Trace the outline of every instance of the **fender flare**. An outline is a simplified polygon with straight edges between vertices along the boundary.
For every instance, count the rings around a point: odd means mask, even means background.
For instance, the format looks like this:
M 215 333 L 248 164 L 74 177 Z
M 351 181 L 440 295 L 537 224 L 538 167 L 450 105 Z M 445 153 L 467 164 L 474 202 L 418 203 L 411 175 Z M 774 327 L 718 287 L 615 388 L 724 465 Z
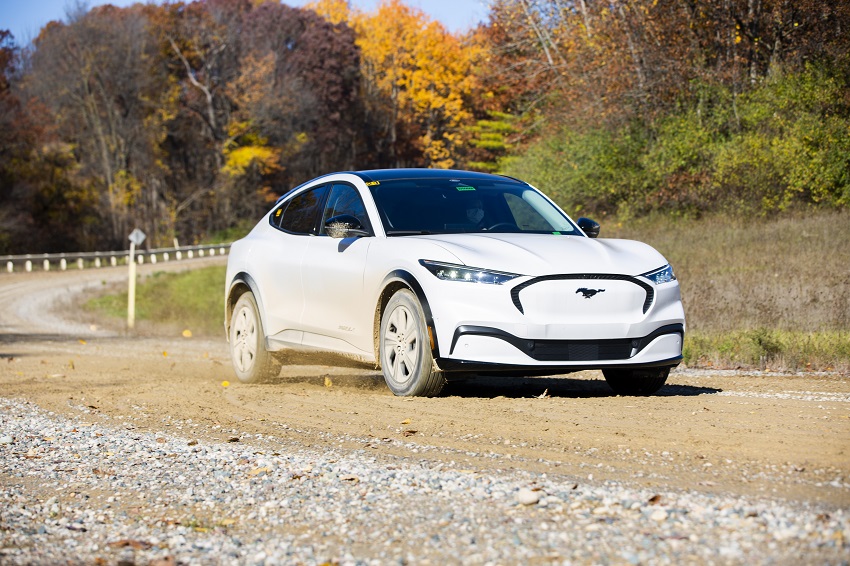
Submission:
M 258 287 L 252 276 L 245 272 L 239 272 L 234 276 L 229 285 L 225 302 L 225 317 L 224 322 L 226 337 L 229 343 L 230 335 L 230 325 L 232 318 L 232 308 L 236 304 L 232 299 L 234 289 L 239 286 L 243 286 L 247 287 L 249 292 L 251 292 L 257 304 L 261 323 L 264 331 L 267 327 L 265 316 L 265 309 L 263 304 L 263 300 L 258 290 Z
M 414 292 L 425 316 L 425 322 L 429 333 L 429 337 L 432 341 L 432 355 L 435 360 L 439 358 L 439 344 L 435 325 L 430 305 L 422 287 L 416 278 L 406 270 L 400 269 L 393 271 L 386 276 L 382 282 L 381 287 L 382 291 L 380 296 L 383 297 L 384 293 L 388 286 L 395 281 L 402 283 Z

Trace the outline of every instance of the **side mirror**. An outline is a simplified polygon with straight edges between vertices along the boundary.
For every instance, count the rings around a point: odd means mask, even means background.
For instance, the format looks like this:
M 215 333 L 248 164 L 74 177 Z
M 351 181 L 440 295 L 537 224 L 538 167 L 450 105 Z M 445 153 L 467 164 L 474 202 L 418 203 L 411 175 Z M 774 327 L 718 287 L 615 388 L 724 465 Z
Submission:
M 328 219 L 324 224 L 324 230 L 326 234 L 332 238 L 338 239 L 347 237 L 366 236 L 370 235 L 369 231 L 364 230 L 362 224 L 356 217 L 346 214 L 342 214 Z
M 580 217 L 577 222 L 578 226 L 582 229 L 589 238 L 597 238 L 599 234 L 600 230 L 600 224 L 591 219 L 584 217 Z

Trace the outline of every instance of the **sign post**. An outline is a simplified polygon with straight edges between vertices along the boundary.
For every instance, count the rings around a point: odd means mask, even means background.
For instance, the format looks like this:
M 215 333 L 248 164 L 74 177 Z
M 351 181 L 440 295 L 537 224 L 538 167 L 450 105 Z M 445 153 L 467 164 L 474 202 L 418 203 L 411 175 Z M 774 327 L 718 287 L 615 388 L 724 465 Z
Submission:
M 135 246 L 142 244 L 147 235 L 136 227 L 129 236 L 130 244 L 129 263 L 128 267 L 129 271 L 128 305 L 127 324 L 129 329 L 133 329 L 135 324 L 135 298 L 136 276 Z

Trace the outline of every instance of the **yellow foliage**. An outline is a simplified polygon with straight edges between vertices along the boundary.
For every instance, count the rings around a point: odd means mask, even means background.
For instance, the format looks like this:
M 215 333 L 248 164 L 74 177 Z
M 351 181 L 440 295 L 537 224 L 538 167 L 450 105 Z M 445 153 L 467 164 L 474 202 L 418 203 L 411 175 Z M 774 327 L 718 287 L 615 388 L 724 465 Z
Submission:
M 345 0 L 317 0 L 308 6 L 333 23 L 345 21 L 355 29 L 357 44 L 361 51 L 361 71 L 368 100 L 375 104 L 389 99 L 391 107 L 380 109 L 396 118 L 397 123 L 415 125 L 425 134 L 418 141 L 428 164 L 435 167 L 452 166 L 454 162 L 451 156 L 456 145 L 461 139 L 462 124 L 472 117 L 463 100 L 471 94 L 473 83 L 473 65 L 484 53 L 480 47 L 465 45 L 438 22 L 429 19 L 422 11 L 407 5 L 400 0 L 383 0 L 373 13 L 353 11 Z
M 280 150 L 272 147 L 253 145 L 248 145 L 225 150 L 226 162 L 222 168 L 222 172 L 233 177 L 244 175 L 249 167 L 256 166 L 261 174 L 267 174 L 279 168 L 279 162 Z
M 305 8 L 311 9 L 331 23 L 336 24 L 349 21 L 352 13 L 348 0 L 317 0 L 317 1 L 306 3 Z
M 126 206 L 131 206 L 142 192 L 142 186 L 139 180 L 134 177 L 131 173 L 125 170 L 119 170 L 115 175 L 113 185 L 111 189 L 119 201 Z

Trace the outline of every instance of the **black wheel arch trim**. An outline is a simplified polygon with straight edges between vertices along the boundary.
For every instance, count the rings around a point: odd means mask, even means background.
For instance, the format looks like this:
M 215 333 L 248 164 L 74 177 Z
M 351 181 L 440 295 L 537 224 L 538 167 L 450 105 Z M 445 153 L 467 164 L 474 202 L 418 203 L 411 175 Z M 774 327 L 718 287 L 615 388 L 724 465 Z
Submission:
M 587 273 L 581 273 L 579 274 L 563 274 L 539 276 L 526 281 L 515 286 L 511 289 L 510 294 L 514 305 L 520 312 L 524 314 L 524 309 L 519 297 L 520 292 L 526 288 L 534 284 L 545 281 L 562 280 L 605 280 L 626 281 L 637 285 L 644 289 L 646 296 L 643 306 L 643 313 L 646 314 L 654 299 L 655 291 L 649 283 L 632 276 L 617 274 Z
M 413 291 L 419 302 L 425 316 L 425 322 L 430 334 L 429 338 L 433 339 L 432 355 L 435 360 L 439 358 L 439 343 L 431 309 L 427 298 L 422 287 L 416 278 L 408 271 L 399 269 L 391 272 L 384 279 L 381 286 L 382 291 L 393 281 L 401 281 Z
M 679 333 L 684 341 L 684 324 L 678 323 L 659 327 L 647 335 L 641 337 L 592 340 L 544 340 L 520 338 L 500 329 L 482 326 L 462 325 L 455 330 L 450 348 L 449 355 L 453 353 L 456 345 L 461 336 L 468 335 L 485 336 L 500 339 L 510 344 L 528 356 L 533 358 L 532 352 L 539 346 L 543 345 L 590 344 L 600 344 L 618 342 L 630 339 L 635 355 L 659 336 Z
M 251 275 L 246 272 L 239 272 L 233 277 L 228 288 L 227 299 L 225 305 L 225 309 L 230 309 L 231 298 L 235 287 L 240 284 L 246 285 L 252 294 L 257 305 L 263 329 L 267 328 L 265 317 L 265 311 L 262 298 L 258 290 L 258 287 Z M 225 328 L 227 340 L 229 341 L 229 328 L 232 317 L 232 313 L 225 311 Z

